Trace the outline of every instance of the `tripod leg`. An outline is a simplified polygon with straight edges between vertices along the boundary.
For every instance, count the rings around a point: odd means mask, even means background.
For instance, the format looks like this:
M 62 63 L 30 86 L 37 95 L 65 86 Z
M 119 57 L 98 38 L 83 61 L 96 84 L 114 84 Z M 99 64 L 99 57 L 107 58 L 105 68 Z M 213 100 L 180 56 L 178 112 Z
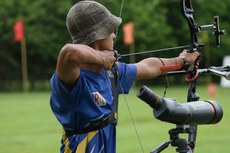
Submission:
M 169 142 L 165 142 L 163 143 L 159 146 L 150 152 L 151 153 L 159 153 L 168 147 L 171 142 L 172 141 L 167 141 Z

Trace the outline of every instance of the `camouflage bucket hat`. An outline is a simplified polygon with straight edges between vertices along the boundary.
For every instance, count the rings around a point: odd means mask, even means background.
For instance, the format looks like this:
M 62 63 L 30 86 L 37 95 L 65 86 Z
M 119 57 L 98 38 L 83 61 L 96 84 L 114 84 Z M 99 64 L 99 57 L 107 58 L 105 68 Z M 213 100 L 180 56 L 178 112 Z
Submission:
M 114 15 L 100 3 L 93 1 L 81 1 L 77 3 L 69 10 L 66 20 L 66 25 L 69 32 L 74 43 L 77 44 L 76 43 L 88 45 L 97 40 L 103 39 L 107 37 L 111 34 L 117 29 L 121 22 L 121 18 L 118 17 Z

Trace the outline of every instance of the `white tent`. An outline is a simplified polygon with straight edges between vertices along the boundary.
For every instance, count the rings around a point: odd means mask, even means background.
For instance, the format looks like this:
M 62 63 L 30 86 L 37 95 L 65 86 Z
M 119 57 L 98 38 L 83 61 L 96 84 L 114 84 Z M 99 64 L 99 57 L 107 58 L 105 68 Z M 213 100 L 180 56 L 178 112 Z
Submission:
M 221 82 L 220 83 L 222 87 L 230 87 L 230 81 L 226 79 L 223 77 L 221 77 Z M 230 54 L 229 56 L 225 56 L 223 60 L 223 66 L 228 66 L 226 65 L 230 66 Z

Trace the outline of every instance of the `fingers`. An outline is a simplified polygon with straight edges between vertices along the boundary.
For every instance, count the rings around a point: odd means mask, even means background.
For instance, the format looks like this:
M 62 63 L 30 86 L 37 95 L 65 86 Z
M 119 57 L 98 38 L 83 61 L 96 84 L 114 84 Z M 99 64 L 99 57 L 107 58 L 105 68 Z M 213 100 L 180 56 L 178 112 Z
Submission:
M 104 60 L 103 64 L 103 68 L 107 69 L 108 70 L 112 68 L 115 64 L 117 60 L 116 55 L 117 57 L 117 51 L 105 51 L 101 52 L 103 53 L 103 62 Z
M 117 57 L 118 53 L 116 50 L 113 50 L 114 54 L 114 57 Z
M 198 57 L 198 59 L 195 63 L 194 65 L 197 70 L 199 67 L 200 59 Z
M 119 57 L 118 52 L 119 51 L 113 50 L 114 54 L 114 56 L 116 59 L 115 63 L 117 61 L 118 61 L 119 58 L 118 55 Z

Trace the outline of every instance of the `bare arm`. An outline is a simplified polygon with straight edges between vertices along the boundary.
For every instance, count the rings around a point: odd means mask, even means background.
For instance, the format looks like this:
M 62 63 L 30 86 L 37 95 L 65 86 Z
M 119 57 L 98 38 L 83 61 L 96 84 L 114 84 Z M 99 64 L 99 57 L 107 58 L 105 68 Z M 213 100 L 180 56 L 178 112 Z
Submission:
M 115 61 L 114 53 L 110 51 L 99 51 L 85 45 L 75 44 L 66 44 L 62 49 L 58 57 L 57 66 L 56 71 L 57 69 L 57 75 L 62 82 L 68 87 L 72 87 L 72 86 L 75 82 L 79 76 L 80 72 L 80 65 L 84 64 L 88 64 L 97 65 L 104 68 L 109 69 L 111 68 Z
M 199 55 L 199 53 L 198 52 L 190 53 L 184 51 L 178 56 L 180 57 L 170 58 L 148 58 L 143 60 L 138 63 L 136 63 L 137 71 L 137 73 L 136 80 L 145 79 L 150 79 L 158 76 L 162 74 L 162 73 L 166 73 L 166 71 L 162 71 L 161 72 L 160 67 L 164 66 L 173 65 L 179 64 L 182 68 L 184 65 L 184 59 L 181 57 L 186 57 L 188 61 L 190 64 L 195 62 Z

